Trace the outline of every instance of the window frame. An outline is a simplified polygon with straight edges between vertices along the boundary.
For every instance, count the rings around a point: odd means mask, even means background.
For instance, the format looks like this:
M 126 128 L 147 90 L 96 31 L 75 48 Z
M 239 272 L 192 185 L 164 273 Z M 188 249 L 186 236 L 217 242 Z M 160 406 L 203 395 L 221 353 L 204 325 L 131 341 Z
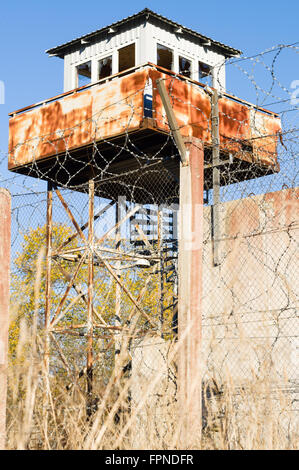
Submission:
M 114 59 L 113 50 L 111 50 L 111 51 L 108 55 L 107 52 L 104 56 L 95 57 L 96 66 L 95 64 L 96 70 L 96 82 L 107 79 L 111 76 L 113 75 L 113 65 Z M 100 79 L 99 76 L 99 63 L 100 61 L 106 59 L 104 58 L 108 58 L 111 57 L 111 75 L 108 76 Z
M 117 73 L 119 73 L 125 72 L 125 71 L 130 69 L 131 68 L 122 71 L 122 72 L 119 71 L 119 50 L 130 46 L 134 44 L 135 46 L 135 58 L 134 60 L 135 64 L 133 68 L 136 67 L 137 61 L 137 56 L 138 58 L 137 51 L 137 40 L 133 40 L 135 41 L 128 42 L 127 44 L 123 44 L 121 47 L 117 47 L 115 48 L 116 66 Z
M 197 78 L 198 82 L 202 83 L 206 83 L 202 80 L 208 79 L 206 78 L 210 77 L 211 86 L 214 86 L 212 85 L 213 79 L 213 66 L 208 63 L 201 60 L 197 60 L 198 68 Z M 203 77 L 199 77 L 199 71 L 200 73 L 199 67 L 199 63 L 206 65 L 210 69 L 210 73 L 206 75 Z
M 158 65 L 158 45 L 162 46 L 172 51 L 172 69 L 169 69 L 173 72 L 176 72 L 176 52 L 177 52 L 175 48 L 171 47 L 170 47 L 161 41 L 157 40 L 156 43 L 155 55 L 156 57 L 156 65 L 160 67 L 166 68 L 161 65 Z M 169 70 L 168 68 L 167 70 Z
M 75 64 L 74 65 L 74 88 L 80 88 L 79 85 L 79 81 L 78 72 L 77 68 L 82 65 L 86 63 L 90 62 L 91 66 L 90 70 L 91 72 L 90 83 L 89 83 L 85 85 L 81 85 L 81 87 L 83 86 L 87 86 L 92 83 L 93 71 L 93 59 L 91 58 L 86 60 L 86 59 Z
M 189 57 L 191 56 L 185 55 L 184 53 L 180 53 L 178 50 L 177 67 L 178 73 L 188 79 L 195 79 L 194 78 L 194 58 Z M 187 60 L 191 63 L 190 74 L 191 76 L 189 77 L 191 78 L 187 77 L 180 72 L 179 61 L 180 57 Z

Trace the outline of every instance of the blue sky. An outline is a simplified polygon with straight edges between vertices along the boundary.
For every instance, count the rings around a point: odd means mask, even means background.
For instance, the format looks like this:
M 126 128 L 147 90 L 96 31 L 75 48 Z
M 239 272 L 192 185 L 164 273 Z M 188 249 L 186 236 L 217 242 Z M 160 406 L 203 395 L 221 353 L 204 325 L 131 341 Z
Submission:
M 190 1 L 186 0 L 181 2 L 148 0 L 146 2 L 134 1 L 127 2 L 116 0 L 109 2 L 90 0 L 86 2 L 75 0 L 43 0 L 10 0 L 2 3 L 0 21 L 1 55 L 0 79 L 5 85 L 5 104 L 0 105 L 0 151 L 7 152 L 8 112 L 60 93 L 63 89 L 63 61 L 58 58 L 50 58 L 43 52 L 47 49 L 116 21 L 147 7 L 180 23 L 215 39 L 242 50 L 245 55 L 251 55 L 281 43 L 285 44 L 299 41 L 298 23 L 299 13 L 299 2 L 294 0 L 281 2 L 251 0 L 250 2 L 232 1 L 227 2 L 215 0 L 211 2 Z M 296 64 L 294 60 L 295 53 L 277 64 L 282 75 L 284 86 L 289 87 L 292 80 L 299 79 L 298 59 Z M 252 99 L 244 81 L 232 76 L 228 76 L 228 89 L 245 98 Z

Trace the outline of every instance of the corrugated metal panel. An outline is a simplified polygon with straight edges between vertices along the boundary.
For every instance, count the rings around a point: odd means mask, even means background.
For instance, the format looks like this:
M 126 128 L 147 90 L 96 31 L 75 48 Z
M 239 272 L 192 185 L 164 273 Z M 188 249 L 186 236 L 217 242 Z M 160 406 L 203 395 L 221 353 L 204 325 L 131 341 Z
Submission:
M 97 56 L 100 56 L 104 54 L 108 54 L 117 48 L 123 46 L 136 40 L 140 37 L 140 26 L 136 25 L 134 28 L 130 29 L 125 28 L 124 30 L 120 31 L 112 36 L 109 41 L 105 38 L 101 40 L 85 46 L 86 47 L 82 46 L 80 50 L 76 50 L 67 55 L 70 57 L 70 64 L 75 65 L 85 60 L 91 59 Z
M 198 59 L 212 66 L 216 65 L 223 61 L 223 56 L 214 50 L 205 48 L 195 39 L 189 39 L 181 35 L 175 35 L 173 27 L 167 24 L 162 26 L 159 21 L 154 19 L 152 23 L 147 23 L 146 28 L 148 28 L 148 45 L 146 45 L 141 29 L 145 26 L 136 20 L 129 25 L 125 24 L 115 33 L 110 36 L 103 36 L 101 40 L 96 41 L 95 37 L 90 44 L 82 45 L 65 56 L 69 69 L 66 75 L 64 86 L 64 91 L 74 88 L 73 77 L 73 67 L 85 61 L 92 60 L 111 54 L 121 47 L 136 41 L 137 45 L 137 60 L 136 65 L 140 65 L 148 61 L 157 62 L 156 51 L 156 43 L 158 42 L 167 46 L 173 49 L 179 54 L 188 57 L 194 61 L 194 79 L 198 79 Z M 138 41 L 143 39 L 143 42 L 139 44 Z M 223 89 L 225 87 L 223 79 Z M 117 66 L 115 64 L 114 72 Z
M 213 66 L 219 63 L 224 60 L 223 56 L 215 51 L 204 47 L 196 42 L 181 36 L 175 35 L 172 28 L 162 28 L 158 23 L 152 25 L 152 34 L 156 41 L 161 43 L 177 51 L 178 53 L 183 54 L 195 60 L 201 60 L 210 65 Z
M 181 27 L 189 34 L 195 38 L 203 40 L 209 40 L 213 45 L 223 49 L 223 53 L 227 56 L 233 55 L 237 55 L 241 54 L 241 51 L 228 46 L 220 42 L 214 40 L 206 36 L 202 35 L 195 31 L 158 14 L 147 8 L 134 15 L 128 17 L 120 21 L 114 23 L 98 30 L 77 38 L 71 41 L 51 49 L 45 52 L 52 54 L 57 54 L 61 56 L 68 52 L 67 49 L 71 46 L 80 44 L 81 39 L 91 39 L 96 36 L 106 32 L 109 28 L 114 27 L 120 27 L 133 21 L 141 21 L 145 18 L 149 18 L 152 20 L 157 20 L 163 23 L 165 28 L 168 24 L 168 26 L 175 27 Z

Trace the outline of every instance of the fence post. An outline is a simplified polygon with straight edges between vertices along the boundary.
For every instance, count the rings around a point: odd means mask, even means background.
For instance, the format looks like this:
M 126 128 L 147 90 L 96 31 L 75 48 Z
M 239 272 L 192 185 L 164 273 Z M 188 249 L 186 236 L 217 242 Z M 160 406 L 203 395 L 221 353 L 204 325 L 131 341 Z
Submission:
M 201 440 L 202 402 L 202 366 L 201 362 L 202 308 L 202 261 L 203 217 L 203 183 L 204 151 L 202 142 L 198 139 L 192 138 L 186 144 L 189 154 L 189 165 L 184 167 L 181 163 L 180 174 L 180 217 L 179 226 L 180 230 L 179 247 L 179 280 L 178 313 L 178 336 L 179 340 L 178 363 L 179 413 L 179 421 L 181 429 L 180 447 L 185 449 L 198 448 Z
M 6 189 L 0 188 L 0 449 L 4 451 L 6 440 L 6 406 L 7 384 L 7 362 L 8 340 L 9 314 L 9 292 L 10 270 L 10 255 L 11 233 L 11 198 L 10 193 Z

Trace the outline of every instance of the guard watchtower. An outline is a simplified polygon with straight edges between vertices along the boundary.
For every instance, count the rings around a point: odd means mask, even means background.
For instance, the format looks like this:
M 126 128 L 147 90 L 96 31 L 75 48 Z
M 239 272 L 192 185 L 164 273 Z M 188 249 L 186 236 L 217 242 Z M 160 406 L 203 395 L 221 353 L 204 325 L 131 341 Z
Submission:
M 228 163 L 236 181 L 278 170 L 276 155 L 276 140 L 280 127 L 280 120 L 275 113 L 255 106 L 225 92 L 225 60 L 242 52 L 212 39 L 146 9 L 134 15 L 61 45 L 48 50 L 48 55 L 64 58 L 64 93 L 10 114 L 9 169 L 41 178 L 76 187 L 88 179 L 87 160 L 89 171 L 92 167 L 91 157 L 94 140 L 105 158 L 112 159 L 111 168 L 116 168 L 119 161 L 125 161 L 128 168 L 134 167 L 135 161 L 128 152 L 123 151 L 116 160 L 112 155 L 116 145 L 122 145 L 129 135 L 141 151 L 152 155 L 159 147 L 164 156 L 175 153 L 172 140 L 168 138 L 172 130 L 156 81 L 161 80 L 168 90 L 178 127 L 183 138 L 196 137 L 204 142 L 205 164 L 205 189 L 211 188 L 212 174 L 211 150 L 213 141 L 219 136 L 219 157 L 223 162 L 220 178 L 223 185 L 227 180 Z M 64 169 L 57 174 L 57 157 L 66 151 L 75 158 L 64 158 Z M 212 130 L 214 119 L 218 119 L 217 130 Z M 216 92 L 218 96 L 213 106 L 212 99 Z M 252 173 L 251 163 L 258 163 Z
M 180 351 L 179 370 L 182 409 L 191 429 L 196 406 L 200 407 L 201 386 L 195 389 L 191 377 L 197 380 L 201 335 L 201 299 L 203 200 L 204 190 L 213 190 L 213 213 L 214 265 L 218 265 L 220 187 L 279 171 L 277 156 L 277 142 L 281 127 L 278 115 L 225 92 L 225 60 L 242 53 L 146 9 L 135 15 L 46 51 L 64 60 L 64 93 L 9 114 L 9 170 L 48 181 L 47 228 L 47 270 L 45 324 L 47 334 L 76 330 L 87 340 L 87 371 L 88 397 L 92 402 L 93 339 L 96 335 L 117 345 L 128 344 L 124 339 L 136 314 L 142 319 L 137 324 L 137 335 L 150 328 L 163 339 L 169 337 L 169 317 L 178 303 L 179 334 L 186 341 Z M 56 193 L 73 227 L 74 233 L 54 249 L 52 233 L 53 197 Z M 81 224 L 77 222 L 63 194 L 63 189 L 89 194 L 87 222 Z M 61 272 L 66 281 L 66 289 L 56 310 L 52 301 L 51 271 L 54 259 L 56 263 L 73 263 L 69 273 L 61 264 Z M 108 288 L 105 300 L 97 298 L 99 290 L 95 289 L 96 270 L 102 270 L 116 286 L 113 301 L 115 305 L 115 316 L 105 306 L 110 292 Z M 180 202 L 179 226 L 181 235 L 178 251 L 174 246 L 173 214 L 169 215 L 171 230 L 163 234 L 163 205 Z M 63 318 L 79 302 L 86 303 L 87 320 L 85 324 L 64 325 Z M 114 207 L 115 211 L 108 230 L 96 230 L 95 222 Z M 135 229 L 133 244 L 123 237 L 123 227 L 133 219 Z M 85 264 L 87 268 L 86 291 L 75 281 Z M 131 281 L 137 277 L 145 281 L 138 294 Z M 126 215 L 119 211 L 119 196 L 125 198 Z M 178 295 L 171 283 L 169 274 L 178 278 Z M 153 289 L 150 313 L 145 289 Z M 98 211 L 95 207 L 95 200 L 104 201 L 104 206 Z M 171 302 L 166 294 L 169 283 L 173 298 Z M 115 246 L 106 240 L 115 233 Z M 79 240 L 77 246 L 69 248 L 74 239 Z M 184 234 L 192 235 L 192 239 L 184 240 Z M 131 273 L 128 277 L 122 274 L 129 269 Z M 155 281 L 148 282 L 150 274 Z

